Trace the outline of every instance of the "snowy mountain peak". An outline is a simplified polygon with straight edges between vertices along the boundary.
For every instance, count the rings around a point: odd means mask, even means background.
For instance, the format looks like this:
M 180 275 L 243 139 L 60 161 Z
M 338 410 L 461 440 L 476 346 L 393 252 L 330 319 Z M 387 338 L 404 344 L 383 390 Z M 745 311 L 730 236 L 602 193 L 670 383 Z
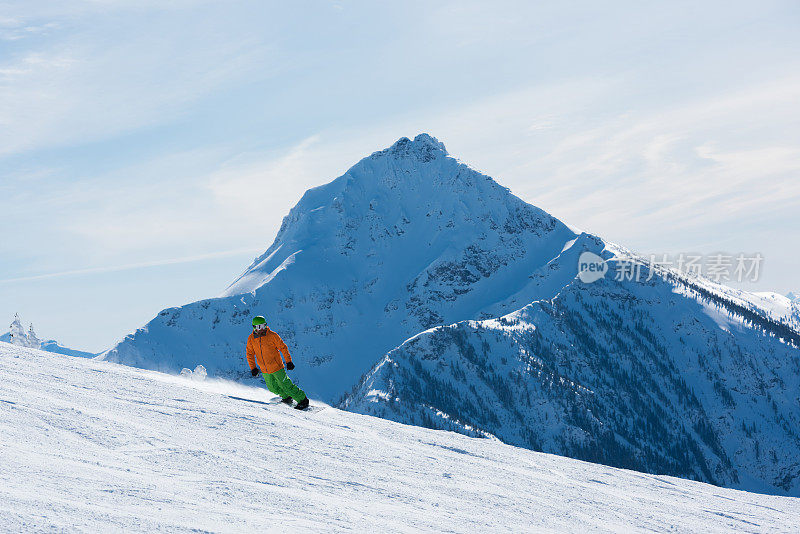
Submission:
M 385 263 L 397 252 L 407 259 L 410 252 L 401 252 L 404 247 L 433 247 L 441 253 L 456 243 L 470 244 L 481 235 L 531 233 L 537 239 L 557 227 L 565 240 L 577 237 L 561 223 L 543 211 L 522 201 L 492 179 L 449 156 L 443 144 L 430 135 L 423 133 L 411 140 L 404 136 L 390 147 L 361 160 L 343 175 L 325 185 L 308 190 L 285 218 L 273 244 L 244 271 L 225 291 L 222 296 L 250 293 L 269 282 L 289 265 L 313 255 L 313 265 L 341 262 L 342 257 L 362 257 L 368 260 L 349 266 L 358 272 L 366 271 L 374 258 L 381 256 Z M 428 265 L 432 258 L 428 258 L 419 268 Z
M 790 292 L 785 296 L 791 301 L 800 304 L 800 292 L 796 293 L 794 292 Z
M 372 154 L 371 158 L 377 158 L 387 155 L 397 158 L 413 158 L 423 161 L 429 161 L 436 158 L 449 155 L 443 143 L 434 137 L 426 133 L 421 133 L 415 137 L 413 141 L 406 137 L 402 137 L 390 147 Z

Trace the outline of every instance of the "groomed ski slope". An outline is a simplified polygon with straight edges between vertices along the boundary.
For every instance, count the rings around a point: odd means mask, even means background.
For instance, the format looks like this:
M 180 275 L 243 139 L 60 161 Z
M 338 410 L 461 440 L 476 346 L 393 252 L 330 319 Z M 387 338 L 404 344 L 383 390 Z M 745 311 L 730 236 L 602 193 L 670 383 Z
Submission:
M 268 406 L 232 399 L 228 395 L 266 401 L 270 396 L 264 389 L 215 380 L 198 381 L 104 362 L 59 355 L 0 343 L 0 531 L 76 530 L 91 531 L 213 531 L 220 532 L 421 531 L 494 532 L 548 531 L 567 532 L 605 531 L 790 532 L 800 526 L 800 499 L 748 493 L 685 480 L 616 469 L 508 446 L 497 441 L 414 427 L 328 408 L 310 415 L 279 405 Z

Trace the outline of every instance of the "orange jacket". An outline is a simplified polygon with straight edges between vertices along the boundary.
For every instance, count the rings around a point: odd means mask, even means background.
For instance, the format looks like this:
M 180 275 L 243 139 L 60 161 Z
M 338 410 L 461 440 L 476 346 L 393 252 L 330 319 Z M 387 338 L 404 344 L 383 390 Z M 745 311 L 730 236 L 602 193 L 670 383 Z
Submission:
M 258 367 L 262 373 L 273 373 L 283 368 L 284 364 L 281 358 L 281 352 L 287 363 L 292 361 L 286 345 L 279 335 L 268 328 L 265 334 L 257 337 L 252 334 L 248 337 L 246 348 L 247 360 L 251 369 L 255 369 L 257 361 Z

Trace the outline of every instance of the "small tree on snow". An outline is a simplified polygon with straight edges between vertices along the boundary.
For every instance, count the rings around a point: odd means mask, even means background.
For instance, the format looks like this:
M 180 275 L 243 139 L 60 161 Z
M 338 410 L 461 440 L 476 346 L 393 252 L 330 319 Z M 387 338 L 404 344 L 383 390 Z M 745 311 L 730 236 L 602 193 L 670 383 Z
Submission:
M 18 314 L 15 314 L 14 319 L 10 326 L 10 331 L 11 343 L 15 345 L 27 347 L 28 345 L 28 338 L 23 327 L 20 319 Z
M 27 336 L 28 345 L 27 346 L 32 348 L 41 349 L 41 341 L 37 336 L 34 331 L 33 325 L 31 322 Z

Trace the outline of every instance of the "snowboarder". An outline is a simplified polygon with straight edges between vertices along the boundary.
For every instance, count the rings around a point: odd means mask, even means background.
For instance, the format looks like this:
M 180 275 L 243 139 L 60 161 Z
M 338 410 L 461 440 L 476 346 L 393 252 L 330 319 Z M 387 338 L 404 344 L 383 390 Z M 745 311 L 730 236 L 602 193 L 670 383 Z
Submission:
M 309 401 L 305 393 L 290 380 L 286 373 L 286 369 L 293 370 L 294 366 L 287 346 L 278 334 L 269 329 L 263 316 L 257 316 L 252 319 L 253 332 L 248 338 L 246 346 L 246 355 L 253 378 L 261 372 L 269 391 L 281 397 L 284 403 L 291 404 L 293 399 L 298 402 L 294 408 L 302 410 L 309 406 Z M 281 354 L 287 363 L 285 370 Z

